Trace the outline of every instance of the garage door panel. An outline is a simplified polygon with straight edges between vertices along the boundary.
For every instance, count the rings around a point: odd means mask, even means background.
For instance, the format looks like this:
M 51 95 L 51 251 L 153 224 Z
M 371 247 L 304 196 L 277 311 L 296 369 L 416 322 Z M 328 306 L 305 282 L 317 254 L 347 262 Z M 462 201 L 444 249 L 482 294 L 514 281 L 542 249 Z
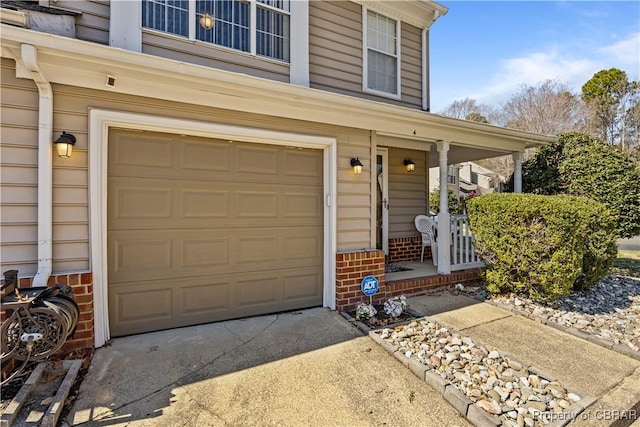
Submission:
M 197 141 L 183 141 L 180 145 L 181 155 L 178 159 L 182 160 L 178 166 L 182 171 L 206 171 L 210 172 L 214 171 L 228 173 L 231 162 L 231 147 L 227 145 L 213 144 L 199 140 Z
M 181 300 L 182 304 L 182 308 L 181 312 L 186 315 L 210 315 L 219 312 L 224 312 L 229 310 L 230 302 L 230 285 L 229 281 L 220 281 L 212 283 L 196 284 L 203 279 L 197 279 L 195 280 L 186 280 L 181 290 L 182 296 Z
M 150 321 L 150 320 L 159 321 L 166 319 L 170 319 L 173 315 L 173 287 L 171 283 L 167 283 L 163 285 L 156 282 L 146 282 L 148 283 L 136 284 L 126 283 L 116 286 L 111 289 L 109 303 L 116 321 L 120 325 L 124 325 Z
M 139 186 L 124 185 L 120 186 L 119 183 L 115 183 L 111 190 L 113 211 L 112 216 L 114 220 L 130 220 L 147 221 L 153 219 L 165 219 L 170 220 L 172 217 L 172 189 L 155 185 L 137 185 Z
M 237 238 L 234 252 L 235 264 L 241 268 L 250 268 L 257 263 L 266 263 L 272 265 L 279 261 L 278 248 L 278 237 L 274 236 L 259 236 L 249 235 L 247 236 L 241 236 Z
M 195 237 L 193 238 L 183 238 L 179 240 L 180 253 L 178 265 L 185 268 L 204 267 L 214 267 L 219 266 L 228 268 L 229 262 L 230 243 L 228 238 L 216 238 L 218 237 L 206 238 Z
M 236 217 L 240 219 L 244 218 L 248 219 L 253 218 L 267 218 L 278 219 L 278 193 L 275 191 L 268 191 L 237 191 L 236 196 Z
M 174 144 L 174 138 L 166 135 L 146 133 L 135 134 L 131 133 L 111 132 L 112 141 L 109 145 L 108 150 L 109 152 L 110 170 L 116 173 L 120 172 L 125 174 L 133 167 L 134 171 L 138 171 L 142 168 L 165 169 L 165 172 L 156 171 L 156 173 L 168 173 L 173 167 L 173 160 L 172 152 Z
M 283 285 L 284 294 L 283 297 L 285 301 L 292 301 L 301 300 L 305 301 L 310 300 L 315 300 L 319 297 L 321 297 L 322 287 L 322 269 L 318 267 L 319 268 L 301 270 L 288 273 L 284 278 Z
M 322 198 L 318 196 L 317 191 L 302 193 L 298 191 L 283 194 L 284 202 L 284 210 L 283 215 L 287 220 L 304 219 L 311 219 L 316 220 L 322 217 L 323 213 Z
M 281 288 L 278 275 L 272 273 L 266 274 L 261 277 L 253 277 L 247 278 L 239 277 L 235 284 L 236 304 L 237 308 L 245 308 L 255 306 L 263 306 L 267 305 L 275 306 L 282 297 L 279 292 Z
M 316 265 L 322 260 L 323 240 L 316 230 L 317 229 L 307 230 L 309 234 L 300 234 L 296 233 L 292 235 L 283 235 L 282 238 L 284 247 L 282 253 L 283 259 L 291 265 L 295 265 L 301 263 L 312 265 Z
M 278 160 L 278 152 L 273 147 L 267 146 L 261 146 L 257 144 L 242 144 L 237 146 L 236 163 L 236 171 L 243 175 L 248 174 L 271 175 L 275 176 L 279 173 Z
M 173 249 L 172 250 L 173 243 L 170 238 L 165 238 L 149 239 L 147 234 L 143 234 L 137 239 L 127 233 L 113 234 L 108 242 L 108 254 L 109 274 L 112 278 L 117 280 L 126 278 L 128 276 L 138 277 L 153 276 L 159 276 L 167 273 L 172 269 Z
M 323 154 L 320 150 L 300 149 L 173 135 L 118 131 L 110 138 L 108 180 L 108 265 L 111 335 L 115 336 L 321 305 L 323 292 L 324 217 L 323 194 Z
M 200 220 L 225 218 L 229 216 L 229 191 L 224 190 L 186 189 L 180 190 L 180 218 L 187 220 L 192 219 L 202 219 Z
M 322 156 L 318 156 L 313 151 L 297 150 L 293 151 L 289 150 L 284 152 L 284 174 L 289 177 L 302 178 L 311 178 L 315 183 L 317 177 L 323 175 L 323 161 Z

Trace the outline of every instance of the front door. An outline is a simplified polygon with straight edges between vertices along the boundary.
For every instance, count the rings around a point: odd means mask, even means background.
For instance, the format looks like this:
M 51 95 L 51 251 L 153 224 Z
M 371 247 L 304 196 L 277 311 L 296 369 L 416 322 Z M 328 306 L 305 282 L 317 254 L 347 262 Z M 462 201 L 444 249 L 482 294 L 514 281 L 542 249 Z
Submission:
M 376 179 L 376 248 L 384 251 L 387 256 L 389 254 L 388 235 L 388 219 L 389 215 L 388 188 L 388 150 L 385 148 L 378 148 L 377 152 Z

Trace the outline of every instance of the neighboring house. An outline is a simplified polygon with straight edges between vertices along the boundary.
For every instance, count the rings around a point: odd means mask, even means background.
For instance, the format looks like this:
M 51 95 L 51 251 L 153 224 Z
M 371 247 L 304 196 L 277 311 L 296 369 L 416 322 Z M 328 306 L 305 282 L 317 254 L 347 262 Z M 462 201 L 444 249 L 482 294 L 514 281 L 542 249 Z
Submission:
M 263 0 L 119 1 L 41 0 L 37 2 L 2 1 L 2 14 L 1 265 L 2 271 L 17 268 L 22 285 L 71 284 L 83 312 L 73 345 L 104 345 L 109 337 L 320 305 L 339 310 L 351 308 L 361 299 L 360 282 L 368 274 L 381 280 L 376 300 L 476 276 L 451 261 L 447 249 L 437 253 L 441 278 L 407 285 L 383 281 L 385 260 L 393 259 L 399 245 L 408 238 L 419 260 L 420 245 L 412 219 L 428 210 L 429 168 L 523 151 L 528 147 L 550 143 L 554 138 L 429 114 L 429 39 L 432 24 L 448 10 L 432 1 L 309 1 Z M 70 158 L 57 157 L 52 143 L 65 131 L 77 139 Z M 438 226 L 446 239 L 449 223 L 445 208 Z M 407 173 L 404 160 L 415 163 L 415 170 Z M 363 165 L 361 174 L 353 173 L 358 162 Z
M 457 164 L 447 166 L 447 181 L 449 189 L 455 193 L 460 197 L 465 197 L 469 194 L 486 194 L 496 192 L 502 192 L 506 181 L 505 177 L 473 162 L 464 162 Z M 429 190 L 430 192 L 439 187 L 439 167 L 429 168 Z

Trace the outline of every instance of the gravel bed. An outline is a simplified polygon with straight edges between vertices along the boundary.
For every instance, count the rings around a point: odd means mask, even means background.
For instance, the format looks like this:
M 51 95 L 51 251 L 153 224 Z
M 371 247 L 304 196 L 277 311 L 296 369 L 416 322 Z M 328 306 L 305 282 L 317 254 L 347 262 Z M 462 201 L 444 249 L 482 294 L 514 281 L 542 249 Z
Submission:
M 640 278 L 636 278 L 614 275 L 608 275 L 600 283 L 583 292 L 575 292 L 564 298 L 550 303 L 537 303 L 526 297 L 514 294 L 504 295 L 491 295 L 482 287 L 465 287 L 459 283 L 455 289 L 477 299 L 488 301 L 504 308 L 515 308 L 520 311 L 539 318 L 547 322 L 552 322 L 567 328 L 572 328 L 581 332 L 598 337 L 608 342 L 626 347 L 640 354 Z
M 443 379 L 455 387 L 472 402 L 487 413 L 498 417 L 504 426 L 540 426 L 572 416 L 575 412 L 575 404 L 580 405 L 582 397 L 568 390 L 559 383 L 550 378 L 545 378 L 543 373 L 495 350 L 470 338 L 426 318 L 422 318 L 405 325 L 373 332 L 406 357 L 417 361 L 434 371 Z

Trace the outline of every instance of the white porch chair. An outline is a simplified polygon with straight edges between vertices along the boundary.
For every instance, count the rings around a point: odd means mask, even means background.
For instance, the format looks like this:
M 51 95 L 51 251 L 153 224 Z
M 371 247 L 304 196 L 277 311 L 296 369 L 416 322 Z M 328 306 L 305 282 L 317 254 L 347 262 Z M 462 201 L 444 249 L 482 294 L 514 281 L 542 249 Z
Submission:
M 422 241 L 421 262 L 423 262 L 424 256 L 424 251 L 425 247 L 430 245 L 431 249 L 433 263 L 437 268 L 437 243 L 436 239 L 437 223 L 429 217 L 425 215 L 419 215 L 415 217 L 414 221 L 416 229 L 422 234 Z

